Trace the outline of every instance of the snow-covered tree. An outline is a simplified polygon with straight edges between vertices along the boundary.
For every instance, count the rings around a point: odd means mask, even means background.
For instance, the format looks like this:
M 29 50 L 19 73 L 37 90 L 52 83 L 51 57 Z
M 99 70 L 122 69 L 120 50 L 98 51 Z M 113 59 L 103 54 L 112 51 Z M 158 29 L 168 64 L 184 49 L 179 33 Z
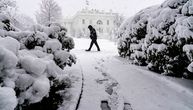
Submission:
M 119 31 L 119 36 L 118 34 L 119 40 L 118 48 L 120 56 L 127 56 L 131 58 L 135 64 L 141 65 L 145 64 L 146 66 L 147 64 L 149 69 L 165 75 L 174 76 L 180 77 L 193 78 L 192 66 L 193 50 L 192 51 L 193 45 L 193 25 L 192 23 L 193 19 L 192 14 L 193 16 L 192 0 L 167 0 L 159 6 L 155 6 L 147 8 L 143 10 L 138 13 L 133 17 L 127 20 L 121 27 Z
M 56 1 L 52 0 L 42 0 L 41 4 L 40 5 L 40 10 L 37 12 L 36 17 L 37 22 L 43 25 L 49 25 L 51 23 L 59 23 L 61 21 L 62 13 L 61 8 L 57 3 Z

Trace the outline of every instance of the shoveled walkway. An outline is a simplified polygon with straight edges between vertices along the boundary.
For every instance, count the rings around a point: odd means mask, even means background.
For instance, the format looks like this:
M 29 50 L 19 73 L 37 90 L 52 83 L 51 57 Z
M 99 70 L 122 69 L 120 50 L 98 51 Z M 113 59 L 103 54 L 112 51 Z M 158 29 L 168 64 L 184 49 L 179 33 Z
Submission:
M 84 81 L 83 92 L 78 110 L 193 110 L 193 93 L 189 90 L 184 87 L 180 86 L 167 78 L 153 73 L 143 68 L 132 65 L 129 64 L 117 57 L 117 52 L 116 47 L 113 42 L 105 40 L 99 40 L 99 44 L 101 47 L 102 52 L 97 52 L 95 47 L 92 52 L 85 52 L 84 50 L 88 48 L 89 44 L 89 39 L 75 39 L 76 48 L 73 51 L 76 55 L 81 65 L 84 77 Z

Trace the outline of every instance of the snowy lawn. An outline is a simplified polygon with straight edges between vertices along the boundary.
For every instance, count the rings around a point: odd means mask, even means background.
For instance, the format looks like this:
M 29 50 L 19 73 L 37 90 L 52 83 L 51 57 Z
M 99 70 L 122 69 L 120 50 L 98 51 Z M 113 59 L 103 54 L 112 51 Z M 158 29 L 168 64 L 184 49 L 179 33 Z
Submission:
M 111 42 L 107 40 L 99 39 L 98 42 L 102 52 L 98 52 L 94 45 L 93 51 L 89 52 L 84 51 L 89 47 L 90 41 L 89 39 L 75 39 L 75 49 L 71 52 L 75 53 L 81 66 L 84 77 L 84 81 L 83 92 L 82 97 L 80 101 L 80 105 L 78 110 L 101 110 L 102 107 L 105 110 L 111 109 L 112 110 L 122 110 L 125 106 L 125 110 L 186 110 L 193 110 L 193 93 L 189 85 L 191 85 L 192 81 L 185 80 L 181 79 L 168 78 L 151 72 L 141 67 L 129 64 L 125 60 L 116 56 L 118 55 L 115 43 Z

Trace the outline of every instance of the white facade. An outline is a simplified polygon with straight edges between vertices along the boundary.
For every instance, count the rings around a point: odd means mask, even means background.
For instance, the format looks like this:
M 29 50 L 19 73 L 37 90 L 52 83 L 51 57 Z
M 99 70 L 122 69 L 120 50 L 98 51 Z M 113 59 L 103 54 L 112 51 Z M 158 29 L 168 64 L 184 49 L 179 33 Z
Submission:
M 114 23 L 116 16 L 118 16 L 118 14 L 117 13 L 107 12 L 95 10 L 93 10 L 84 9 L 76 13 L 76 15 L 71 19 L 65 19 L 64 24 L 64 25 L 72 35 L 72 36 L 79 37 L 89 37 L 89 34 L 88 25 L 91 25 L 96 29 L 98 37 L 103 37 L 110 38 L 111 36 L 114 32 L 113 32 L 115 28 L 115 24 Z

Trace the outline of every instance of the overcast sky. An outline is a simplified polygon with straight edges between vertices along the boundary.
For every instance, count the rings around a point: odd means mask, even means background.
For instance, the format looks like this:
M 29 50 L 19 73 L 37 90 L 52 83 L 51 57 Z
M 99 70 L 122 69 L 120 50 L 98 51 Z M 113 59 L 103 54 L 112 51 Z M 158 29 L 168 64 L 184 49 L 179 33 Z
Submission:
M 133 15 L 142 9 L 143 9 L 150 6 L 160 4 L 166 0 L 88 0 L 91 8 L 96 9 L 108 11 L 112 8 L 113 12 L 117 12 L 123 14 L 123 15 L 128 17 Z M 58 2 L 59 6 L 61 6 L 64 18 L 66 16 L 72 16 L 79 10 L 80 10 L 86 6 L 86 0 L 56 0 L 54 1 Z M 39 5 L 41 1 L 42 0 L 16 0 L 18 6 L 19 12 L 20 12 L 32 17 L 33 18 L 35 18 L 35 12 L 39 9 Z

